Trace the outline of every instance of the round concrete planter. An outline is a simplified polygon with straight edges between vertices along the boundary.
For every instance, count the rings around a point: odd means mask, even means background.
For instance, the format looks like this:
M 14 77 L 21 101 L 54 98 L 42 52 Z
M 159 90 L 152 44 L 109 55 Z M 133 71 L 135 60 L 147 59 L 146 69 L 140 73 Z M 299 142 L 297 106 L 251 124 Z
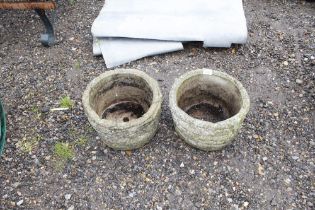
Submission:
M 197 148 L 207 151 L 212 151 L 221 149 L 232 142 L 232 141 L 239 131 L 248 111 L 250 107 L 250 101 L 247 92 L 239 81 L 225 73 L 208 69 L 201 69 L 199 70 L 191 71 L 185 74 L 175 81 L 170 92 L 169 101 L 175 127 L 178 134 L 189 144 Z
M 133 69 L 116 69 L 118 70 L 108 71 L 93 80 L 87 87 L 82 97 L 84 109 L 89 121 L 93 127 L 98 133 L 106 145 L 114 149 L 123 150 L 129 150 L 138 148 L 149 142 L 156 132 L 161 112 L 162 95 L 157 81 L 153 79 L 143 72 Z

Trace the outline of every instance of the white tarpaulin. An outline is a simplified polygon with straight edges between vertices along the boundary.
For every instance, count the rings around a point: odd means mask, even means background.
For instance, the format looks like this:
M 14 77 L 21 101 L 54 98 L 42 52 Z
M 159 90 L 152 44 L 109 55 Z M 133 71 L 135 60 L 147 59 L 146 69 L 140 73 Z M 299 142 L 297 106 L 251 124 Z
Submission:
M 105 4 L 99 15 L 94 22 L 92 26 L 92 34 L 96 38 L 93 47 L 94 54 L 102 54 L 108 67 L 112 67 L 150 55 L 179 50 L 183 48 L 181 42 L 192 41 L 204 41 L 204 47 L 230 47 L 232 43 L 241 44 L 245 43 L 247 38 L 247 30 L 246 21 L 243 9 L 242 0 L 142 0 L 106 0 Z
M 174 42 L 154 40 L 141 39 L 119 38 L 103 38 L 99 39 L 95 39 L 94 44 L 93 51 L 96 56 L 102 54 L 106 64 L 108 68 L 114 67 L 135 60 L 148 56 L 181 50 L 184 48 L 181 42 Z

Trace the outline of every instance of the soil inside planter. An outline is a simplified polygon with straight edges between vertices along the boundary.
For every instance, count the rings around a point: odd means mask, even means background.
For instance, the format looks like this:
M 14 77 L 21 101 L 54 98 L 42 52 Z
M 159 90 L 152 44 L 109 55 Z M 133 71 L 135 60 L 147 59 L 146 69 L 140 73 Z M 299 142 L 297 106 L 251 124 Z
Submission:
M 115 120 L 116 121 L 121 121 L 121 118 L 123 122 L 128 122 L 134 119 L 136 119 L 142 117 L 145 112 L 145 111 L 141 104 L 135 102 L 129 101 L 124 101 L 114 104 L 113 104 L 107 108 L 105 110 L 102 116 L 103 119 Z
M 242 102 L 241 98 L 240 93 L 236 87 L 233 83 L 223 78 L 217 76 L 209 75 L 199 75 L 188 79 L 180 86 L 178 90 L 177 97 L 178 106 L 189 115 L 197 119 L 198 119 L 215 123 L 225 120 L 233 116 L 239 112 Z
M 211 104 L 206 102 L 204 102 L 194 105 L 187 110 L 186 109 L 186 113 L 195 118 L 206 121 L 213 122 L 217 122 L 222 121 L 228 118 L 228 113 L 224 113 L 224 109 L 221 106 L 217 107 Z
M 153 95 L 152 91 L 149 86 L 144 79 L 130 74 L 118 74 L 108 78 L 104 79 L 100 84 L 98 88 L 97 86 L 92 94 L 91 101 L 91 105 L 99 116 L 103 119 L 119 122 L 127 123 L 131 121 L 141 117 L 147 112 L 150 107 L 152 103 L 152 99 Z

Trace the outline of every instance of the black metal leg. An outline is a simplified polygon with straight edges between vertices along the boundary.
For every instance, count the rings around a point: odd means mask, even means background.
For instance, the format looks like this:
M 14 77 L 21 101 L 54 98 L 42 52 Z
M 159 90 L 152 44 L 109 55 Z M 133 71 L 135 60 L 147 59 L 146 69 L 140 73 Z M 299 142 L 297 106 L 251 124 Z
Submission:
M 45 10 L 39 9 L 35 9 L 36 12 L 39 16 L 43 22 L 45 26 L 46 30 L 46 33 L 41 34 L 41 42 L 44 46 L 49 47 L 47 46 L 52 46 L 55 42 L 55 38 L 53 26 L 51 22 L 47 16 Z

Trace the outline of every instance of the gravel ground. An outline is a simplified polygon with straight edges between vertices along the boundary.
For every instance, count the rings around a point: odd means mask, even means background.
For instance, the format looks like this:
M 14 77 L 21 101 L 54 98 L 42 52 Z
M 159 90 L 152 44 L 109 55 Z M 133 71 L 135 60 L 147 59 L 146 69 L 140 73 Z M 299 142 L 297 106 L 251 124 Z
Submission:
M 198 43 L 188 44 L 183 51 L 145 58 L 123 66 L 142 70 L 159 80 L 164 96 L 163 111 L 159 129 L 151 143 L 136 151 L 120 152 L 102 146 L 96 133 L 90 126 L 82 109 L 81 94 L 90 80 L 107 70 L 101 57 L 92 57 L 92 38 L 90 32 L 91 25 L 103 4 L 102 0 L 78 1 L 72 5 L 63 2 L 58 11 L 56 26 L 58 43 L 50 48 L 44 48 L 37 40 L 43 29 L 39 18 L 31 11 L 10 11 L 0 10 L 0 94 L 8 114 L 8 141 L 4 155 L 0 158 L 0 209 L 189 209 L 314 209 L 315 202 L 314 155 L 315 148 L 314 132 L 315 114 L 314 110 L 315 90 L 314 84 L 315 72 L 315 4 L 294 0 L 245 0 L 245 8 L 249 31 L 249 39 L 246 45 L 225 49 L 203 49 Z M 206 67 L 221 70 L 239 79 L 247 89 L 251 99 L 251 110 L 240 133 L 232 145 L 219 152 L 204 152 L 193 148 L 184 143 L 175 133 L 168 105 L 168 93 L 175 78 L 189 70 Z M 74 153 L 69 160 L 59 157 L 54 148 L 57 142 L 67 142 Z M 75 102 L 72 110 L 50 112 L 51 108 L 59 107 L 59 100 L 65 96 L 69 96 Z

